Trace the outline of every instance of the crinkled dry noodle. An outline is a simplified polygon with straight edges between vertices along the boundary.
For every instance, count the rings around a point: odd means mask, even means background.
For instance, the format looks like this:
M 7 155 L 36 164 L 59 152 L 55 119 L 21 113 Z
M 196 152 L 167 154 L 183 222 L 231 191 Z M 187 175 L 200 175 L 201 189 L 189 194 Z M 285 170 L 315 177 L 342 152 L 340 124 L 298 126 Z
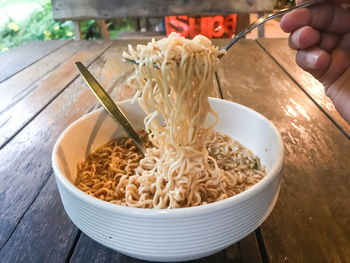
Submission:
M 135 50 L 129 45 L 129 53 L 124 53 L 124 57 L 140 62 L 135 68 L 135 75 L 128 80 L 128 84 L 136 88 L 135 99 L 147 115 L 144 121 L 149 140 L 155 146 L 147 148 L 143 160 L 136 152 L 136 148 L 121 144 L 111 143 L 92 154 L 85 163 L 79 165 L 77 185 L 82 190 L 101 199 L 115 203 L 134 207 L 151 208 L 173 208 L 195 206 L 221 200 L 243 191 L 259 181 L 265 174 L 258 158 L 242 146 L 225 135 L 212 131 L 218 117 L 209 104 L 208 97 L 213 88 L 214 75 L 218 62 L 217 58 L 222 51 L 211 45 L 210 40 L 200 35 L 190 41 L 172 34 L 168 38 L 151 42 L 146 45 L 138 45 Z M 213 115 L 215 121 L 209 124 L 205 122 L 208 114 Z M 160 122 L 160 116 L 165 122 Z
M 139 166 L 139 162 L 142 156 L 137 150 L 131 139 L 127 137 L 123 137 L 118 140 L 110 142 L 100 147 L 95 151 L 89 154 L 85 162 L 79 163 L 78 166 L 77 179 L 75 183 L 79 189 L 93 196 L 103 200 L 121 204 L 123 202 L 125 202 L 125 189 L 129 181 L 130 176 L 134 175 L 135 168 Z M 140 131 L 140 136 L 146 143 L 146 147 L 152 147 L 151 143 L 147 139 L 147 135 L 145 131 Z
M 97 149 L 95 152 L 91 153 L 85 162 L 78 165 L 78 180 L 75 182 L 78 188 L 93 196 L 116 204 L 129 205 L 125 197 L 127 187 L 129 192 L 128 197 L 129 202 L 135 203 L 135 199 L 144 201 L 142 207 L 147 208 L 153 207 L 153 201 L 157 188 L 157 179 L 154 174 L 161 158 L 161 152 L 157 149 L 148 141 L 147 146 L 148 157 L 143 159 L 139 153 L 131 140 L 125 137 L 109 143 Z M 213 132 L 209 137 L 209 142 L 207 145 L 209 165 L 213 171 L 215 168 L 215 161 L 222 173 L 220 184 L 220 189 L 216 189 L 216 184 L 212 185 L 206 183 L 206 176 L 187 177 L 189 186 L 183 194 L 190 200 L 195 200 L 192 206 L 221 200 L 239 193 L 247 189 L 256 183 L 264 177 L 265 171 L 261 166 L 259 159 L 252 154 L 247 148 L 243 147 L 240 143 L 221 133 L 217 132 Z M 140 133 L 143 139 L 147 140 L 145 130 Z M 186 179 L 179 178 L 173 180 L 186 181 Z M 130 169 L 126 169 L 129 164 Z

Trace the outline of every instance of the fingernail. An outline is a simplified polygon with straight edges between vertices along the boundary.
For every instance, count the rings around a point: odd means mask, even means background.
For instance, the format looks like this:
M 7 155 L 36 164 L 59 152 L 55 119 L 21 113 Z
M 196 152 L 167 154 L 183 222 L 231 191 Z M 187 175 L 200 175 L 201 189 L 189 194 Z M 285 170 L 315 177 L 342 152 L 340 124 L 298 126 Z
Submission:
M 312 69 L 316 68 L 316 64 L 321 54 L 321 50 L 314 50 L 312 51 L 306 52 L 306 57 L 305 61 L 307 65 L 308 68 Z
M 291 41 L 295 47 L 295 48 L 299 49 L 300 47 L 299 38 L 301 30 L 296 30 L 291 36 Z

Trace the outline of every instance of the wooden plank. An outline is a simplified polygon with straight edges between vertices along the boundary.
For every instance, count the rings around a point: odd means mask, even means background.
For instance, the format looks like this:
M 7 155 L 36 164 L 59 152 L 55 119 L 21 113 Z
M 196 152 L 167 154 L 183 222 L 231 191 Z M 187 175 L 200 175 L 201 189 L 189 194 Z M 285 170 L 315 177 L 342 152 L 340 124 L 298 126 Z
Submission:
M 56 139 L 68 125 L 78 118 L 87 113 L 97 105 L 96 99 L 80 77 L 78 78 L 35 118 L 0 151 L 0 185 L 5 187 L 0 187 L 0 245 L 2 256 L 11 259 L 16 253 L 16 247 L 10 246 L 2 247 L 8 242 L 13 243 L 28 242 L 21 239 L 21 235 L 13 235 L 15 228 L 22 229 L 23 223 L 21 219 L 31 205 L 35 207 L 38 201 L 47 214 L 56 214 L 53 210 L 60 209 L 60 213 L 65 213 L 62 209 L 42 200 L 45 199 L 45 194 L 36 198 L 48 179 L 52 172 L 51 165 L 51 152 Z M 121 48 L 116 44 L 93 63 L 89 68 L 102 85 L 108 89 L 115 100 L 122 100 L 130 97 L 134 92 L 124 83 L 131 72 L 132 66 L 121 61 L 120 55 L 125 46 Z M 32 225 L 29 224 L 30 218 L 28 218 L 26 227 L 35 227 L 34 224 L 46 224 L 48 219 L 44 217 L 32 219 Z M 54 242 L 48 242 L 46 247 L 38 248 L 44 250 L 41 254 L 51 253 L 53 247 L 58 245 Z M 55 180 L 49 180 L 46 188 L 51 189 L 55 184 Z M 32 237 L 33 247 L 37 240 Z M 58 84 L 65 79 L 57 79 Z
M 67 60 L 80 51 L 82 52 L 93 51 L 100 42 L 91 41 L 71 41 L 70 43 L 55 51 L 38 61 L 34 64 L 19 72 L 14 76 L 8 79 L 0 84 L 0 90 L 6 90 L 0 98 L 0 112 L 4 111 L 12 105 L 16 104 L 29 94 L 34 89 L 38 87 L 38 83 L 41 79 L 46 77 L 50 74 Z
M 53 174 L 49 179 L 48 183 L 40 193 L 36 201 L 28 210 L 21 220 L 21 222 L 13 233 L 10 240 L 6 244 L 0 252 L 0 262 L 63 262 L 74 242 L 74 239 L 78 232 L 78 230 L 70 220 L 64 211 L 55 182 Z
M 3 53 L 0 54 L 0 62 L 1 60 L 0 69 L 0 83 L 8 78 L 32 64 L 54 51 L 65 45 L 71 41 L 67 40 L 58 40 L 56 41 L 36 41 L 27 43 Z
M 102 263 L 106 262 L 135 263 L 146 263 L 150 261 L 145 261 L 126 256 L 104 246 L 91 239 L 83 233 L 80 239 L 74 252 L 69 262 L 72 263 L 86 262 L 84 263 L 97 262 Z M 237 246 L 231 246 L 231 247 L 223 251 L 217 253 L 211 256 L 196 260 L 188 261 L 188 263 L 229 263 L 242 262 L 239 258 L 239 252 Z
M 71 122 L 89 111 L 97 101 L 80 78 L 71 85 L 43 111 L 35 118 L 16 136 L 0 150 L 0 185 L 5 187 L 0 187 L 0 247 L 2 247 L 10 236 L 20 219 L 34 200 L 46 181 L 50 174 L 51 168 L 51 162 L 50 158 L 53 145 L 59 135 Z M 95 62 L 96 65 L 94 73 L 101 78 L 101 83 L 106 85 L 105 81 L 112 82 L 114 73 L 107 68 L 101 67 L 102 62 L 98 61 Z M 65 78 L 57 78 L 55 85 L 59 86 L 61 82 L 66 82 Z M 74 68 L 69 69 L 75 72 Z
M 74 35 L 74 39 L 77 40 L 81 40 L 82 38 L 81 26 L 81 22 L 79 21 L 73 21 Z
M 147 40 L 151 38 L 155 38 L 157 40 L 166 37 L 166 33 L 164 32 L 157 32 L 147 31 L 143 32 L 133 31 L 124 31 L 119 33 L 117 38 L 121 40 L 137 40 L 142 41 Z
M 101 32 L 104 37 L 104 39 L 105 39 L 109 40 L 110 38 L 109 32 L 104 19 L 98 19 L 98 23 L 100 27 Z
M 145 261 L 129 257 L 103 246 L 90 238 L 83 233 L 70 260 L 71 263 L 80 262 L 97 262 L 101 263 L 106 262 L 119 262 L 142 263 L 147 261 Z M 239 242 L 239 246 L 233 245 L 226 249 L 211 256 L 196 260 L 190 261 L 188 263 L 207 263 L 211 262 L 215 263 L 234 263 L 238 262 L 243 263 L 249 263 L 253 262 L 255 263 L 262 262 L 260 255 L 258 255 L 251 253 L 250 249 L 254 250 L 255 249 L 251 244 L 256 243 L 255 233 L 253 233 L 243 240 Z
M 80 61 L 88 66 L 98 55 L 111 45 L 111 41 L 86 41 L 74 41 L 64 47 L 49 55 L 33 65 L 0 84 L 0 90 L 4 91 L 0 99 L 0 148 L 19 130 L 39 112 L 69 84 L 78 74 L 74 67 L 74 61 Z
M 323 110 L 328 113 L 331 118 L 341 127 L 350 139 L 350 124 L 345 121 L 336 110 L 332 102 L 325 94 L 323 85 L 309 74 L 303 70 L 296 64 L 295 59 L 296 51 L 289 48 L 287 39 L 259 39 L 258 41 L 263 47 L 283 68 L 301 87 L 304 91 L 308 93 Z
M 80 263 L 81 262 L 87 263 L 92 262 L 97 262 L 101 263 L 106 262 L 131 263 L 140 263 L 144 262 L 144 261 L 129 257 L 119 253 L 100 244 L 90 238 L 84 234 L 82 234 L 77 244 L 77 246 L 69 262 L 73 263 L 74 262 Z M 84 259 L 84 261 L 81 260 Z
M 307 96 L 256 43 L 246 40 L 242 40 L 234 46 L 222 60 L 223 64 L 219 71 L 224 98 L 248 106 L 261 113 L 273 121 L 282 135 L 285 145 L 285 164 L 279 200 L 271 215 L 261 226 L 261 231 L 268 256 L 269 262 L 347 262 L 350 257 L 350 227 L 349 220 L 350 202 L 349 182 L 350 170 L 350 142 L 311 100 Z
M 185 0 L 168 2 L 159 0 L 135 0 L 131 1 L 125 0 L 114 1 L 104 0 L 91 0 L 82 2 L 78 0 L 52 0 L 52 8 L 54 18 L 60 20 L 83 20 L 88 18 L 103 19 L 123 17 L 161 17 L 171 15 L 212 15 L 238 13 L 252 13 L 260 11 L 264 11 L 273 9 L 274 0 L 249 0 L 221 1 L 209 0 L 205 1 L 197 0 Z
M 240 254 L 240 262 L 243 263 L 248 263 L 255 262 L 253 263 L 263 262 L 263 259 L 261 254 L 260 251 L 255 231 L 245 238 L 238 243 Z

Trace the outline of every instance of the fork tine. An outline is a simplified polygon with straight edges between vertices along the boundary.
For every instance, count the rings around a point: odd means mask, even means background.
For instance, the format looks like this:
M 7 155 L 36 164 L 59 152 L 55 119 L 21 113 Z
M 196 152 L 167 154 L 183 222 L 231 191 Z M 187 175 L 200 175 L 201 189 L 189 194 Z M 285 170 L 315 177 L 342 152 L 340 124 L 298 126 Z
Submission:
M 247 34 L 257 27 L 274 18 L 279 17 L 293 10 L 302 8 L 319 3 L 326 1 L 324 0 L 313 0 L 299 5 L 279 10 L 276 10 L 261 17 L 248 26 L 247 28 L 240 32 L 232 38 L 232 40 L 221 49 L 223 49 L 227 51 L 231 46 Z M 218 57 L 221 58 L 222 56 Z
M 127 58 L 122 58 L 122 61 L 127 63 L 134 64 L 138 64 L 136 65 L 140 64 L 134 60 L 126 59 Z

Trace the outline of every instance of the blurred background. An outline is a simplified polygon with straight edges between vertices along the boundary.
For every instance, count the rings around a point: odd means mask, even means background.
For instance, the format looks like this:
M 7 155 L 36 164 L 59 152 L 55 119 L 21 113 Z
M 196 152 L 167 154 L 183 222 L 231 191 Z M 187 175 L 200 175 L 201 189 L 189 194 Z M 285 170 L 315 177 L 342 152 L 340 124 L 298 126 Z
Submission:
M 50 0 L 39 0 L 35 1 L 27 0 L 0 0 L 0 52 L 5 52 L 21 44 L 32 41 L 39 40 L 74 39 L 74 29 L 72 21 L 55 21 L 52 14 L 52 8 Z M 166 34 L 167 29 L 164 18 L 144 19 L 146 18 L 119 18 L 121 19 L 105 20 L 105 26 L 108 31 L 110 39 L 114 39 L 126 33 L 151 31 L 162 34 Z M 81 39 L 100 39 L 105 38 L 101 25 L 98 21 L 92 19 L 80 22 Z M 265 25 L 265 33 L 264 37 L 284 37 L 285 35 L 279 28 L 279 20 L 272 21 Z M 294 4 L 294 0 L 289 1 L 275 0 L 275 8 L 281 8 L 281 7 Z M 250 14 L 248 18 L 251 22 L 257 19 L 258 14 Z M 249 38 L 256 38 L 258 32 L 254 31 L 246 37 Z

